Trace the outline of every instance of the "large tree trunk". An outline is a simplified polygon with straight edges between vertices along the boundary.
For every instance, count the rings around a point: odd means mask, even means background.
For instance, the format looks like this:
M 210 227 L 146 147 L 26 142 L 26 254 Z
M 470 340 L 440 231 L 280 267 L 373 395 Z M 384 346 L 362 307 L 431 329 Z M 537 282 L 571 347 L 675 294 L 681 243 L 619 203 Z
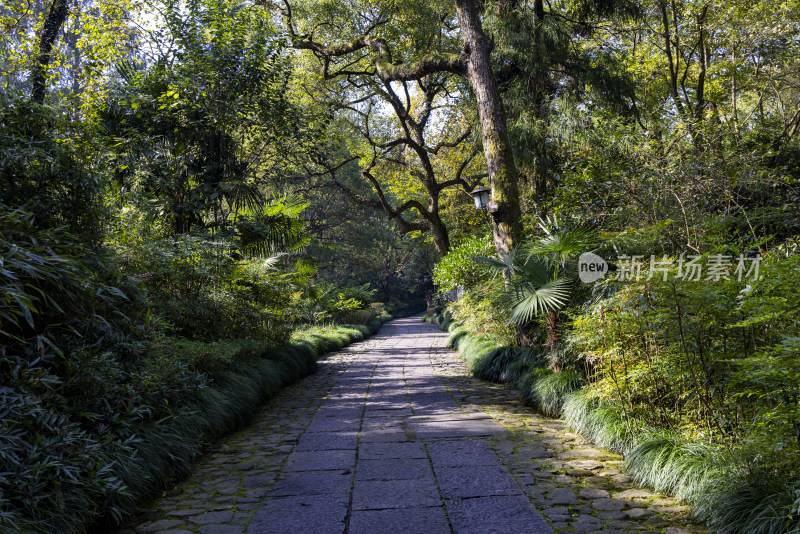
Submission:
M 500 93 L 491 65 L 491 50 L 493 45 L 482 29 L 479 10 L 475 0 L 457 0 L 455 2 L 467 56 L 466 75 L 475 95 L 482 132 L 483 146 L 489 172 L 492 195 L 489 211 L 493 219 L 494 239 L 498 255 L 502 257 L 508 254 L 518 242 L 522 235 L 521 215 L 519 201 L 518 172 L 513 159 Z
M 46 71 L 52 56 L 52 49 L 56 39 L 68 15 L 68 7 L 67 0 L 54 0 L 52 4 L 42 27 L 42 31 L 39 46 L 39 54 L 32 67 L 31 76 L 31 99 L 40 104 L 44 102 L 46 91 Z
M 427 221 L 431 231 L 436 249 L 440 256 L 443 257 L 449 252 L 450 247 L 449 234 L 446 227 L 442 221 L 438 213 L 434 212 Z

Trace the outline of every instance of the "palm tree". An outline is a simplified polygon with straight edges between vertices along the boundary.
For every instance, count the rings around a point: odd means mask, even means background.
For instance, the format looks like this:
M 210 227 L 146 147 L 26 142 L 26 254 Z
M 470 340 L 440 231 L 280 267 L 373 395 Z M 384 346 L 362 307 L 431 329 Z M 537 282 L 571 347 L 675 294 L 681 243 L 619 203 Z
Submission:
M 572 290 L 573 280 L 564 274 L 566 264 L 578 254 L 592 248 L 597 240 L 594 230 L 584 227 L 569 229 L 559 228 L 557 220 L 548 220 L 538 223 L 544 232 L 542 237 L 521 244 L 519 248 L 499 260 L 491 258 L 475 257 L 475 261 L 490 265 L 497 274 L 502 274 L 507 280 L 505 295 L 512 309 L 510 323 L 517 325 L 525 325 L 535 318 L 544 316 L 544 323 L 547 334 L 546 346 L 551 355 L 551 365 L 556 372 L 560 371 L 557 353 L 559 312 L 568 303 Z

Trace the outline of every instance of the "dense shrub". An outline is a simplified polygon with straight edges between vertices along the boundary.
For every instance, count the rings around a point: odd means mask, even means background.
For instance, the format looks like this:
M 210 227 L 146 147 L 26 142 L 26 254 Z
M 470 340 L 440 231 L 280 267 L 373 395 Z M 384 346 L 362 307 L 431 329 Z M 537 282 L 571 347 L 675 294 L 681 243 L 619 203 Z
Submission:
M 56 109 L 32 103 L 28 97 L 15 95 L 5 88 L 0 94 L 0 123 L 2 130 L 0 137 L 0 204 L 12 208 L 22 207 L 33 217 L 40 228 L 66 228 L 71 234 L 86 238 L 97 238 L 107 208 L 101 200 L 102 184 L 99 172 L 106 164 L 101 153 L 91 150 L 90 139 L 82 125 L 71 120 L 72 110 L 67 110 L 61 115 Z
M 125 268 L 147 288 L 149 301 L 153 314 L 168 322 L 173 333 L 183 337 L 205 341 L 233 338 L 267 339 L 275 345 L 286 341 L 289 332 L 286 305 L 288 301 L 289 283 L 281 273 L 260 261 L 242 261 L 237 255 L 235 242 L 203 235 L 184 235 L 166 239 L 141 242 L 129 235 L 120 242 L 120 249 L 126 260 Z
M 742 291 L 746 284 L 735 279 L 700 282 L 656 278 L 619 287 L 615 293 L 592 304 L 575 320 L 570 337 L 571 344 L 584 358 L 591 372 L 592 388 L 600 398 L 619 407 L 629 417 L 711 442 L 742 443 L 749 440 L 760 441 L 765 451 L 770 448 L 782 456 L 791 455 L 800 461 L 800 352 L 797 340 L 800 335 L 800 316 L 797 300 L 787 296 L 787 288 L 800 286 L 800 255 L 769 254 L 762 259 L 760 279 Z
M 492 254 L 494 246 L 490 237 L 468 239 L 461 244 L 452 248 L 435 266 L 433 280 L 439 291 L 448 292 L 461 288 L 470 289 L 491 278 L 491 270 L 473 261 L 474 256 L 487 256 Z
M 451 305 L 448 309 L 452 313 L 452 317 L 460 323 L 469 331 L 477 334 L 486 335 L 500 345 L 517 345 L 519 341 L 516 330 L 509 323 L 510 313 L 502 295 L 504 283 L 502 277 L 498 277 L 481 285 L 464 292 L 459 300 Z

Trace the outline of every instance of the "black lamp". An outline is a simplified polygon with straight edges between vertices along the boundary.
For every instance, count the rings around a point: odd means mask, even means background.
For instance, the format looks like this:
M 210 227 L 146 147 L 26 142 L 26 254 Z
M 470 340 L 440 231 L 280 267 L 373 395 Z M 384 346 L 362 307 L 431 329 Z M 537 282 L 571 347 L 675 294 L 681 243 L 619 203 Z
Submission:
M 471 193 L 474 199 L 476 209 L 486 209 L 488 205 L 491 200 L 491 190 L 487 188 L 483 187 L 479 187 Z

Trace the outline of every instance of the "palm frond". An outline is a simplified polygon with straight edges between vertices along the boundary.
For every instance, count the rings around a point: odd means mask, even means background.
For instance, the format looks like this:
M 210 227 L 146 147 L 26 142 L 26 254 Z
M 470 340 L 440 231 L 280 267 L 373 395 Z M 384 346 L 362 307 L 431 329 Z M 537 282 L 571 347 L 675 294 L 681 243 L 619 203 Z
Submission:
M 265 270 L 273 270 L 277 269 L 277 265 L 280 260 L 284 257 L 288 255 L 288 254 L 284 252 L 280 252 L 263 260 L 261 267 Z
M 514 306 L 510 320 L 512 324 L 525 324 L 535 317 L 558 309 L 565 305 L 569 297 L 569 280 L 561 277 L 542 285 L 530 283 L 527 279 L 513 285 L 511 296 Z
M 556 232 L 550 232 L 545 236 L 525 245 L 523 251 L 528 259 L 535 257 L 545 258 L 551 265 L 560 264 L 562 265 L 573 256 L 586 251 L 596 246 L 596 233 L 594 229 L 586 227 L 580 227 L 570 230 L 564 230 Z
M 489 266 L 492 270 L 494 276 L 500 275 L 511 276 L 516 273 L 520 272 L 521 267 L 516 260 L 516 249 L 505 256 L 499 259 L 477 256 L 473 256 L 472 260 L 477 263 L 483 264 Z
M 308 204 L 292 197 L 283 197 L 272 201 L 270 204 L 260 206 L 256 209 L 247 209 L 236 223 L 236 233 L 245 252 L 251 256 L 262 257 L 273 255 L 277 252 L 296 250 L 308 243 L 308 237 L 304 234 L 305 224 L 299 217 Z
M 538 286 L 542 286 L 553 280 L 553 274 L 547 263 L 543 260 L 539 258 L 532 258 L 523 264 L 517 266 L 517 271 L 527 283 Z

